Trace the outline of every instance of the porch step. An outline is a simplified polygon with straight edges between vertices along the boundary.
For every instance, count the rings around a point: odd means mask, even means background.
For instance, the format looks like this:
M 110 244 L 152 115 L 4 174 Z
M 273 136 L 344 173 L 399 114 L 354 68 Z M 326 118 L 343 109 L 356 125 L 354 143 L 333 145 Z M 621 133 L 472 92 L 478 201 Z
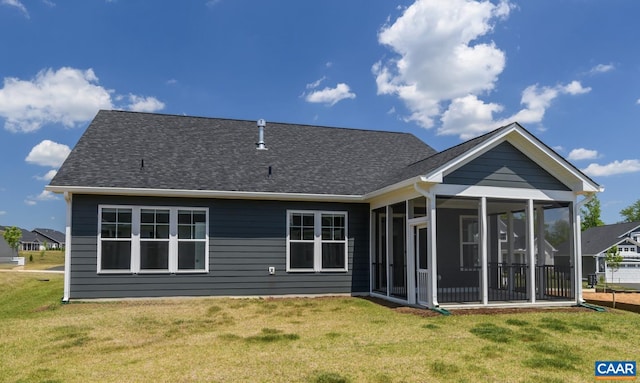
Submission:
M 578 306 L 583 307 L 594 310 L 600 312 L 605 312 L 606 310 L 605 308 L 600 306 L 594 305 L 584 302 L 580 303 L 579 302 Z
M 437 307 L 435 308 L 431 308 L 431 310 L 439 313 L 445 316 L 450 316 L 451 314 L 448 310 L 441 308 Z

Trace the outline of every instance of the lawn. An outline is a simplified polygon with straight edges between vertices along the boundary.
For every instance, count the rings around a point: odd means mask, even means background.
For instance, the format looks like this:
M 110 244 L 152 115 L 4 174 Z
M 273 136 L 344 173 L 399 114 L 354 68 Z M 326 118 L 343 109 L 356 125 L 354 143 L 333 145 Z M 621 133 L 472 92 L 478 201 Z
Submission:
M 25 264 L 24 269 L 33 270 L 39 270 L 46 269 L 57 266 L 64 266 L 64 258 L 65 254 L 63 250 L 48 250 L 46 251 L 20 251 L 20 256 L 25 258 Z
M 586 310 L 563 312 L 551 309 L 534 313 L 490 315 L 464 315 L 425 317 L 400 312 L 360 298 L 240 299 L 175 299 L 61 304 L 62 275 L 4 272 L 0 276 L 0 299 L 2 330 L 0 341 L 0 381 L 15 382 L 287 382 L 574 382 L 593 381 L 595 360 L 639 360 L 640 355 L 639 315 L 615 310 L 603 313 Z

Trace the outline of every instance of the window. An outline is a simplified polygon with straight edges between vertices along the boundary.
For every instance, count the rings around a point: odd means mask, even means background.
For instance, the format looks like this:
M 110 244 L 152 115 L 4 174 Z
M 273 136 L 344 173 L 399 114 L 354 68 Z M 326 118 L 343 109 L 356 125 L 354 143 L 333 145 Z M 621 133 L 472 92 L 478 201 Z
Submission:
M 99 269 L 110 270 L 129 270 L 131 266 L 132 221 L 132 209 L 128 208 L 103 208 L 100 214 L 100 234 L 101 238 L 99 250 L 102 255 L 99 259 L 98 265 Z
M 168 271 L 169 267 L 169 224 L 170 214 L 169 210 L 151 209 L 142 209 L 140 216 L 140 270 L 163 270 Z
M 287 211 L 287 271 L 347 271 L 347 212 L 342 212 Z
M 178 210 L 178 270 L 200 270 L 205 268 L 206 254 L 206 234 L 207 220 L 205 211 L 183 210 Z
M 99 206 L 98 273 L 120 273 L 125 272 L 146 273 L 208 272 L 208 209 L 201 208 L 115 206 Z
M 479 235 L 478 226 L 478 220 L 476 216 L 460 216 L 460 247 L 460 261 L 461 269 L 466 270 L 476 270 L 480 265 L 478 246 L 478 239 Z

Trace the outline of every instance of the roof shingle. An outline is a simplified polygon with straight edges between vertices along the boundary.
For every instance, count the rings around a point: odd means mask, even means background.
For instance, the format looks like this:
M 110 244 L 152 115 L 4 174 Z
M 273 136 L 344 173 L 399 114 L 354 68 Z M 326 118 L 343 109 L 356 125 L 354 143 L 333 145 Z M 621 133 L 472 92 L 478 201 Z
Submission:
M 100 111 L 92 122 L 50 184 L 54 186 L 68 186 L 233 191 L 348 195 L 362 195 L 382 184 L 394 173 L 410 164 L 433 155 L 436 151 L 411 134 L 403 133 L 276 123 L 268 123 L 265 129 L 266 150 L 256 150 L 258 131 L 255 121 L 250 121 L 113 111 Z

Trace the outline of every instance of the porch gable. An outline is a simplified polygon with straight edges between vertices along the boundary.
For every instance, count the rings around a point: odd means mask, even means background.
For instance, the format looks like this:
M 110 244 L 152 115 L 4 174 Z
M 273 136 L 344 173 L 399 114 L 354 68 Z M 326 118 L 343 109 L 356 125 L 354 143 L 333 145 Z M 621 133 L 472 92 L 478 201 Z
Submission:
M 446 175 L 443 179 L 443 184 L 451 184 L 485 186 L 569 191 L 569 187 L 548 172 L 533 160 L 519 150 L 508 141 L 503 142 Z

